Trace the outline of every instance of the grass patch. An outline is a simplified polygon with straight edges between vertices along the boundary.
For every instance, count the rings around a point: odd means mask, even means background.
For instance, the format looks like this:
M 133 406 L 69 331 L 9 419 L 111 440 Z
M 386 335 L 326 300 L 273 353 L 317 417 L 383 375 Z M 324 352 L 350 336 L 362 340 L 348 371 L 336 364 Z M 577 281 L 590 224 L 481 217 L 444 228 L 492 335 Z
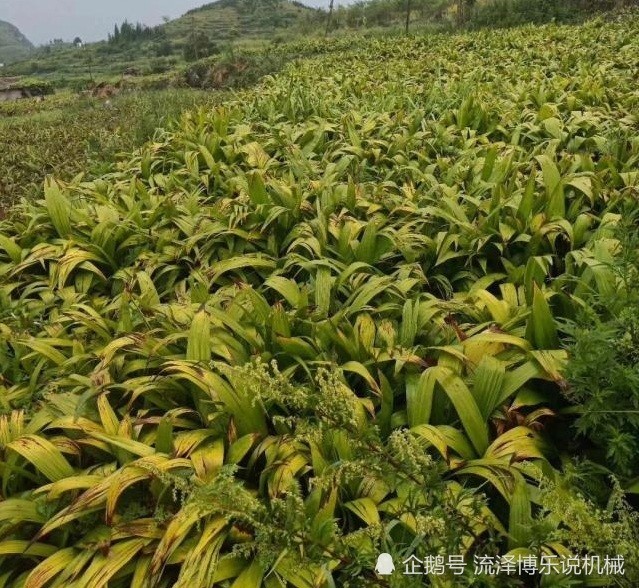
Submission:
M 47 175 L 54 174 L 59 178 L 68 180 L 81 172 L 88 179 L 109 171 L 120 152 L 130 151 L 153 137 L 157 128 L 165 126 L 187 109 L 217 103 L 221 97 L 210 93 L 191 90 L 168 89 L 164 90 L 142 90 L 126 92 L 114 97 L 108 105 L 102 100 L 70 93 L 61 93 L 42 102 L 26 100 L 0 105 L 0 199 L 0 205 L 5 211 L 22 198 L 41 194 L 44 180 Z

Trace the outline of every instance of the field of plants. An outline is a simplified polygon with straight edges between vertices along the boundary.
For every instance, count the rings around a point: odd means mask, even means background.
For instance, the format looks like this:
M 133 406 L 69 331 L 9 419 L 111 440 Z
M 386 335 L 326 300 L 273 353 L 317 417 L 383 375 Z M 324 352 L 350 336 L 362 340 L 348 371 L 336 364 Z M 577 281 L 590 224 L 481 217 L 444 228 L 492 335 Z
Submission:
M 93 181 L 47 181 L 40 200 L 23 203 L 0 227 L 0 587 L 151 588 L 293 588 L 403 586 L 639 586 L 639 256 L 636 224 L 639 192 L 639 18 L 631 13 L 574 27 L 554 25 L 464 34 L 363 41 L 347 51 L 300 60 L 214 109 L 196 110 Z M 544 574 L 475 574 L 475 557 L 623 557 L 624 571 Z M 401 562 L 412 556 L 466 557 L 463 574 L 402 575 Z M 382 578 L 373 571 L 379 552 L 391 553 L 398 571 Z
M 86 95 L 63 92 L 48 97 L 42 102 L 32 99 L 0 103 L 0 214 L 6 214 L 13 204 L 24 198 L 33 198 L 40 194 L 45 177 L 54 173 L 59 179 L 68 180 L 81 173 L 88 180 L 109 171 L 120 153 L 130 151 L 153 137 L 156 129 L 179 117 L 183 110 L 205 105 L 211 106 L 221 100 L 221 94 L 173 88 L 164 90 L 131 90 L 117 96 L 108 102 Z

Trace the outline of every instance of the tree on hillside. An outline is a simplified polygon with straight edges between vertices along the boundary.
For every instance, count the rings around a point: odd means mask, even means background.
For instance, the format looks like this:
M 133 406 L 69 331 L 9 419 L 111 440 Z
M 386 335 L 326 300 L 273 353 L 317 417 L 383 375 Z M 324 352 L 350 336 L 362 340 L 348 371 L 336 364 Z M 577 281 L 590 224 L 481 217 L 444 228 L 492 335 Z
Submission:
M 124 44 L 133 42 L 136 43 L 150 40 L 159 41 L 166 36 L 166 32 L 162 26 L 149 27 L 138 22 L 135 25 L 125 20 L 120 26 L 115 25 L 113 33 L 108 35 L 108 42 L 112 44 Z
M 449 0 L 420 0 L 420 11 L 422 19 L 428 17 L 436 21 L 442 21 L 446 12 L 450 5 Z
M 469 20 L 472 10 L 475 5 L 475 0 L 457 0 L 457 20 L 458 26 L 462 26 Z
M 187 61 L 196 61 L 199 59 L 210 56 L 218 51 L 217 45 L 202 31 L 192 30 L 187 40 L 183 50 L 184 59 Z
M 165 57 L 171 55 L 173 52 L 173 45 L 168 37 L 164 37 L 154 44 L 154 52 L 157 57 Z
M 327 35 L 330 29 L 332 23 L 332 19 L 334 6 L 334 0 L 330 0 L 329 12 L 328 14 L 326 28 L 325 34 Z
M 111 43 L 116 43 L 119 41 L 120 37 L 120 30 L 118 24 L 116 23 L 114 27 L 114 29 L 113 34 L 109 34 L 108 37 L 108 42 Z

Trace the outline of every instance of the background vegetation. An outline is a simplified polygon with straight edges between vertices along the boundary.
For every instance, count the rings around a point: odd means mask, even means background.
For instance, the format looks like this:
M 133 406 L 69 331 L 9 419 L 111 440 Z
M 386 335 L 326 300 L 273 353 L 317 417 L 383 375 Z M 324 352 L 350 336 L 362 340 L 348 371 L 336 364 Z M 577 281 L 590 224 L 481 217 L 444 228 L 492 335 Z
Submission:
M 530 2 L 515 0 L 372 0 L 328 10 L 309 8 L 298 2 L 287 0 L 221 0 L 190 11 L 183 16 L 156 27 L 147 27 L 139 23 L 118 22 L 107 40 L 82 46 L 58 39 L 30 53 L 30 57 L 6 69 L 7 74 L 39 76 L 49 80 L 58 87 L 84 88 L 93 80 L 114 82 L 125 76 L 146 76 L 173 72 L 190 62 L 222 54 L 255 50 L 267 55 L 269 43 L 281 44 L 292 39 L 323 39 L 327 33 L 333 38 L 360 32 L 381 34 L 408 29 L 417 32 L 447 31 L 454 28 L 500 27 L 529 23 L 561 22 L 576 23 L 612 8 L 636 4 L 636 0 L 537 0 Z
M 0 208 L 2 216 L 7 214 L 11 207 L 23 197 L 32 198 L 41 193 L 45 176 L 52 174 L 61 179 L 68 180 L 80 173 L 87 179 L 101 175 L 109 170 L 120 152 L 128 151 L 152 138 L 156 129 L 165 125 L 172 119 L 177 118 L 183 110 L 200 105 L 212 105 L 221 98 L 202 92 L 172 89 L 144 92 L 134 91 L 114 97 L 108 104 L 96 98 L 68 93 L 61 93 L 42 102 L 27 100 L 0 104 Z

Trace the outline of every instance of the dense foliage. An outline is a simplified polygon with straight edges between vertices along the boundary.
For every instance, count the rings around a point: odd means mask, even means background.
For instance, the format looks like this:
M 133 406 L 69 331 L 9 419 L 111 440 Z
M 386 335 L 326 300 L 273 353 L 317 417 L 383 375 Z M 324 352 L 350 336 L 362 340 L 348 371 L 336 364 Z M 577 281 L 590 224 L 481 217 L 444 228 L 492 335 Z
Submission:
M 566 396 L 581 408 L 577 425 L 579 432 L 594 444 L 589 450 L 595 452 L 594 460 L 608 466 L 608 471 L 622 478 L 631 479 L 639 473 L 639 232 L 637 228 L 637 211 L 635 206 L 625 214 L 619 232 L 624 251 L 608 269 L 615 273 L 623 287 L 615 291 L 606 290 L 592 294 L 592 303 L 576 323 L 573 338 L 572 360 L 568 366 L 566 377 L 570 385 L 565 391 Z M 633 490 L 639 492 L 639 478 L 635 478 Z
M 639 581 L 637 518 L 630 505 L 637 471 L 629 460 L 617 462 L 617 479 L 589 494 L 578 447 L 562 442 L 576 414 L 588 415 L 591 374 L 569 369 L 569 349 L 580 351 L 582 312 L 599 313 L 597 299 L 614 292 L 628 297 L 627 244 L 619 235 L 619 222 L 636 205 L 639 181 L 638 101 L 634 78 L 639 40 L 637 18 L 570 28 L 557 26 L 412 39 L 371 40 L 346 52 L 302 60 L 222 106 L 193 113 L 119 164 L 118 169 L 91 182 L 47 182 L 42 200 L 26 204 L 0 227 L 0 479 L 0 582 L 6 586 L 150 587 L 419 586 L 423 578 L 378 578 L 373 571 L 380 550 L 402 559 L 411 554 L 570 554 L 623 555 L 626 576 L 588 580 L 635 587 Z M 531 582 L 512 576 L 474 578 L 472 565 L 463 576 L 427 578 L 440 586 L 521 586 Z M 545 577 L 543 586 L 568 585 L 581 579 Z M 618 349 L 619 370 L 627 357 Z
M 600 11 L 608 11 L 623 4 L 618 0 L 536 0 L 532 2 L 528 0 L 491 0 L 493 1 L 475 4 L 470 25 L 491 27 L 498 26 L 514 26 L 529 23 L 543 23 L 554 22 L 571 23 L 578 22 Z
M 0 214 L 5 215 L 12 204 L 24 197 L 32 198 L 40 193 L 45 177 L 51 173 L 66 181 L 83 172 L 86 179 L 107 172 L 120 152 L 127 151 L 151 138 L 157 128 L 178 117 L 183 109 L 205 104 L 212 104 L 221 98 L 200 92 L 173 90 L 132 92 L 115 97 L 109 104 L 95 98 L 64 93 L 49 97 L 45 101 L 25 100 L 0 104 Z

